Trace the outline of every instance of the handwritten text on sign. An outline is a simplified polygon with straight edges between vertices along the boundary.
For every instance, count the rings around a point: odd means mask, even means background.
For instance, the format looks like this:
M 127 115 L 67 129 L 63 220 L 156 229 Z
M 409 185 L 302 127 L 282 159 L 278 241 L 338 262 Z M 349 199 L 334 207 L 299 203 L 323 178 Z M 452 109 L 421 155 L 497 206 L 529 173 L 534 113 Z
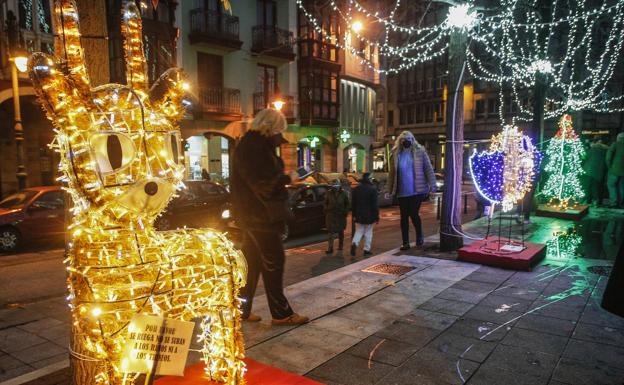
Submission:
M 129 373 L 150 373 L 154 362 L 156 361 L 156 375 L 172 375 L 183 376 L 188 353 L 194 327 L 194 323 L 145 315 L 136 315 L 132 319 L 128 328 L 128 338 L 126 343 L 122 360 L 122 370 Z

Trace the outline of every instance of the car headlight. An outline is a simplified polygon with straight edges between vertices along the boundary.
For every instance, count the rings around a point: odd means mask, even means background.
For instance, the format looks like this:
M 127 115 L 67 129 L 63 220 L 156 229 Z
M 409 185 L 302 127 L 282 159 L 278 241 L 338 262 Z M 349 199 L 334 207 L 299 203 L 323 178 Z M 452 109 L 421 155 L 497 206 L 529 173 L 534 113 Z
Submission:
M 229 219 L 230 217 L 230 211 L 231 210 L 227 209 L 222 212 L 221 217 L 224 219 Z

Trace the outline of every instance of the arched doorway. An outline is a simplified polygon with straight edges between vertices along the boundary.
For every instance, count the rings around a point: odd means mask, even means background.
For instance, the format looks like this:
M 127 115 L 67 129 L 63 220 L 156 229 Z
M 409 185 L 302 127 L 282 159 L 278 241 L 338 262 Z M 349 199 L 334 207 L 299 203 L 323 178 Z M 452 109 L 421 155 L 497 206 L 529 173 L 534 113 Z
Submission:
M 231 153 L 234 147 L 234 140 L 228 136 L 218 133 L 208 132 L 201 135 L 195 135 L 186 139 L 184 144 L 185 156 L 186 178 L 190 180 L 200 180 L 205 178 L 205 173 L 209 176 L 210 180 L 221 183 L 225 185 L 229 184 L 230 166 Z
M 344 167 L 343 171 L 360 173 L 365 171 L 366 159 L 366 151 L 363 146 L 357 143 L 353 143 L 344 149 L 343 157 L 344 161 L 343 163 Z

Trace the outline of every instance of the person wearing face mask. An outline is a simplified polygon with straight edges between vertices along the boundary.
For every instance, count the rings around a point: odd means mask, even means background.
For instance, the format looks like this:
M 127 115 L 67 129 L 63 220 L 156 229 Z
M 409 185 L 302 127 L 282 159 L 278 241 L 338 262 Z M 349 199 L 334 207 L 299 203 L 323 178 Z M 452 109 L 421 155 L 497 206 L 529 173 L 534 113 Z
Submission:
M 416 232 L 416 245 L 420 247 L 424 242 L 421 219 L 419 213 L 421 203 L 426 200 L 431 192 L 435 192 L 435 174 L 429 158 L 423 146 L 418 143 L 412 133 L 404 130 L 397 138 L 390 157 L 388 185 L 390 189 L 390 194 L 395 195 L 398 199 L 400 210 L 402 242 L 401 251 L 410 249 L 409 232 L 409 221 L 411 220 Z
M 253 300 L 259 278 L 262 274 L 273 325 L 295 325 L 308 322 L 308 318 L 294 312 L 284 294 L 283 281 L 285 254 L 281 238 L 286 222 L 292 214 L 288 206 L 288 193 L 286 187 L 291 181 L 290 177 L 284 174 L 284 165 L 282 159 L 276 154 L 276 147 L 285 142 L 282 134 L 287 125 L 284 115 L 274 109 L 265 109 L 256 115 L 249 130 L 242 136 L 234 151 L 230 181 L 231 199 L 233 216 L 237 224 L 242 230 L 244 236 L 242 250 L 248 265 L 247 283 L 239 294 L 243 298 L 242 311 L 243 321 L 256 322 L 262 319 L 251 312 Z
M 326 226 L 328 234 L 328 247 L 326 254 L 333 254 L 334 250 L 334 240 L 337 236 L 339 241 L 338 248 L 338 253 L 342 252 L 344 243 L 344 233 L 347 222 L 347 217 L 350 207 L 349 197 L 343 188 L 340 180 L 336 179 L 332 183 L 331 187 L 326 194 L 324 204 L 324 211 L 326 219 Z

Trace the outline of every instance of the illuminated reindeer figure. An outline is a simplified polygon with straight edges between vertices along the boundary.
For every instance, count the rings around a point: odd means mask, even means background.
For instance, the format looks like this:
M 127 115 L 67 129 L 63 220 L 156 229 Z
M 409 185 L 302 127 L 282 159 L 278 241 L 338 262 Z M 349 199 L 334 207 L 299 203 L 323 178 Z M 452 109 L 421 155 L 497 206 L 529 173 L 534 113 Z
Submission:
M 155 315 L 180 320 L 202 319 L 200 338 L 208 377 L 231 385 L 242 384 L 244 368 L 238 293 L 246 278 L 246 265 L 242 256 L 222 234 L 212 230 L 186 230 L 159 232 L 154 230 L 153 223 L 181 184 L 184 172 L 180 135 L 177 124 L 184 112 L 182 105 L 186 87 L 182 71 L 170 68 L 149 90 L 143 48 L 141 14 L 131 0 L 123 10 L 122 31 L 125 37 L 127 85 L 111 84 L 91 88 L 83 55 L 77 10 L 74 0 L 59 0 L 55 5 L 59 60 L 40 53 L 34 54 L 29 64 L 31 78 L 44 109 L 56 128 L 55 146 L 61 155 L 60 169 L 73 203 L 66 262 L 74 331 L 72 346 L 74 369 L 75 383 L 130 384 L 139 376 L 135 373 L 125 373 L 122 355 L 131 318 L 137 314 Z

